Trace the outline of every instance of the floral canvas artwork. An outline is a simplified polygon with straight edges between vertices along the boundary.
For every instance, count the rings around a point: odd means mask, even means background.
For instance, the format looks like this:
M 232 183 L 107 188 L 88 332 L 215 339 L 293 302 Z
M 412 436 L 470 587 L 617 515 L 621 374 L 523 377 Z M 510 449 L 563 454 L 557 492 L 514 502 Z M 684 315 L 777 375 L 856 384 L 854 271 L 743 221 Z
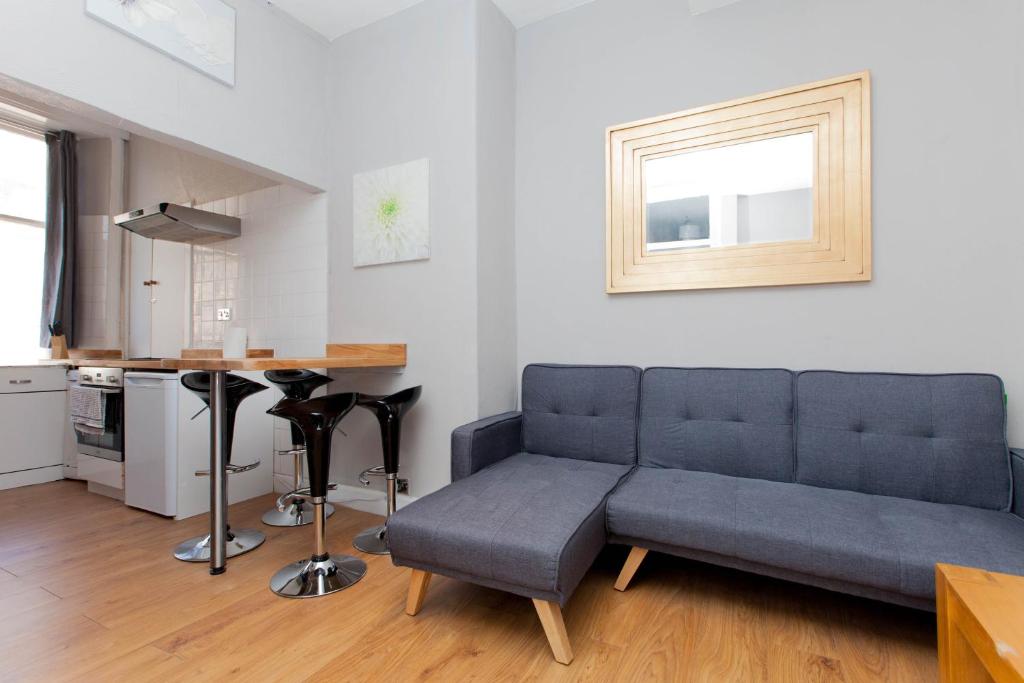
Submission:
M 232 87 L 235 82 L 235 10 L 221 0 L 85 0 L 85 13 L 111 26 Z
M 429 258 L 429 160 L 423 159 L 354 175 L 353 182 L 353 259 L 356 267 Z

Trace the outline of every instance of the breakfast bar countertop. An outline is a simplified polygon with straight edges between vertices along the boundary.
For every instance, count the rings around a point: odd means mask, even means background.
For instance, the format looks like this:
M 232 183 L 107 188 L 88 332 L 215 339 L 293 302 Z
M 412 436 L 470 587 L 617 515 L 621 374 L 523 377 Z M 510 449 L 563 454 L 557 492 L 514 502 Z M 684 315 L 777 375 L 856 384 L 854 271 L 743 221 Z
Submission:
M 325 355 L 321 357 L 260 357 L 238 358 L 193 358 L 165 359 L 160 362 L 160 369 L 222 371 L 297 369 L 323 368 L 327 369 L 374 367 L 401 367 L 406 365 L 406 344 L 327 344 Z
M 105 358 L 93 359 L 83 359 L 74 359 L 64 362 L 78 367 L 87 366 L 100 366 L 106 368 L 118 368 L 126 370 L 158 370 L 165 369 L 162 365 L 163 359 L 109 359 Z
M 229 371 L 293 369 L 308 369 L 312 368 L 329 369 L 372 367 L 402 367 L 406 365 L 406 344 L 327 344 L 324 357 L 274 357 L 270 351 L 246 358 L 223 358 L 216 354 L 177 358 L 133 359 L 107 358 L 75 358 L 51 363 L 80 366 L 88 365 L 137 370 L 192 370 L 207 371 L 224 370 Z

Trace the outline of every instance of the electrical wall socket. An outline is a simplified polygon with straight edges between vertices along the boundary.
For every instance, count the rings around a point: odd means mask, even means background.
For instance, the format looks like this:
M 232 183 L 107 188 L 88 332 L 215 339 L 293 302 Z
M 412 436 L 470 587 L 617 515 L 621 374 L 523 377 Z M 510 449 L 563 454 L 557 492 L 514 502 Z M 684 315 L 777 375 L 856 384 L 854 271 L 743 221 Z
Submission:
M 231 308 L 218 308 L 217 311 L 217 321 L 231 321 Z

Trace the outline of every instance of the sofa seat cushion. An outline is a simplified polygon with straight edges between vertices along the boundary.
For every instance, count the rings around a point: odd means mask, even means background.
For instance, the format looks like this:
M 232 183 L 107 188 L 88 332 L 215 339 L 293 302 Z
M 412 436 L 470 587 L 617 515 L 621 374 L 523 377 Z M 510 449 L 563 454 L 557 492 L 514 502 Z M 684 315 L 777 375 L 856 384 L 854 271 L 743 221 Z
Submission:
M 657 544 L 718 554 L 797 572 L 927 599 L 934 598 L 934 563 L 944 562 L 1015 574 L 1024 574 L 1024 521 L 1010 513 L 772 481 L 740 478 L 702 472 L 640 467 L 610 496 L 607 507 L 608 529 L 614 540 L 651 541 Z
M 532 597 L 565 603 L 605 543 L 605 502 L 609 493 L 630 470 L 628 466 L 524 453 L 516 454 L 407 505 L 392 516 L 388 526 L 389 546 L 394 563 L 444 574 Z

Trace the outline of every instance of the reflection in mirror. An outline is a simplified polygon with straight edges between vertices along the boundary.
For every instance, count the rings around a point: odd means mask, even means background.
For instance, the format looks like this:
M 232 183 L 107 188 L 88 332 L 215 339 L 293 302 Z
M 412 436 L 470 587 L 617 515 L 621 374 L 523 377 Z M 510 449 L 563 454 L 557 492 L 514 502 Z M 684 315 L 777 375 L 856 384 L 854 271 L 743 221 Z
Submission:
M 813 233 L 814 135 L 807 132 L 669 155 L 646 160 L 644 166 L 646 206 L 646 247 L 648 254 L 726 246 L 812 239 Z

